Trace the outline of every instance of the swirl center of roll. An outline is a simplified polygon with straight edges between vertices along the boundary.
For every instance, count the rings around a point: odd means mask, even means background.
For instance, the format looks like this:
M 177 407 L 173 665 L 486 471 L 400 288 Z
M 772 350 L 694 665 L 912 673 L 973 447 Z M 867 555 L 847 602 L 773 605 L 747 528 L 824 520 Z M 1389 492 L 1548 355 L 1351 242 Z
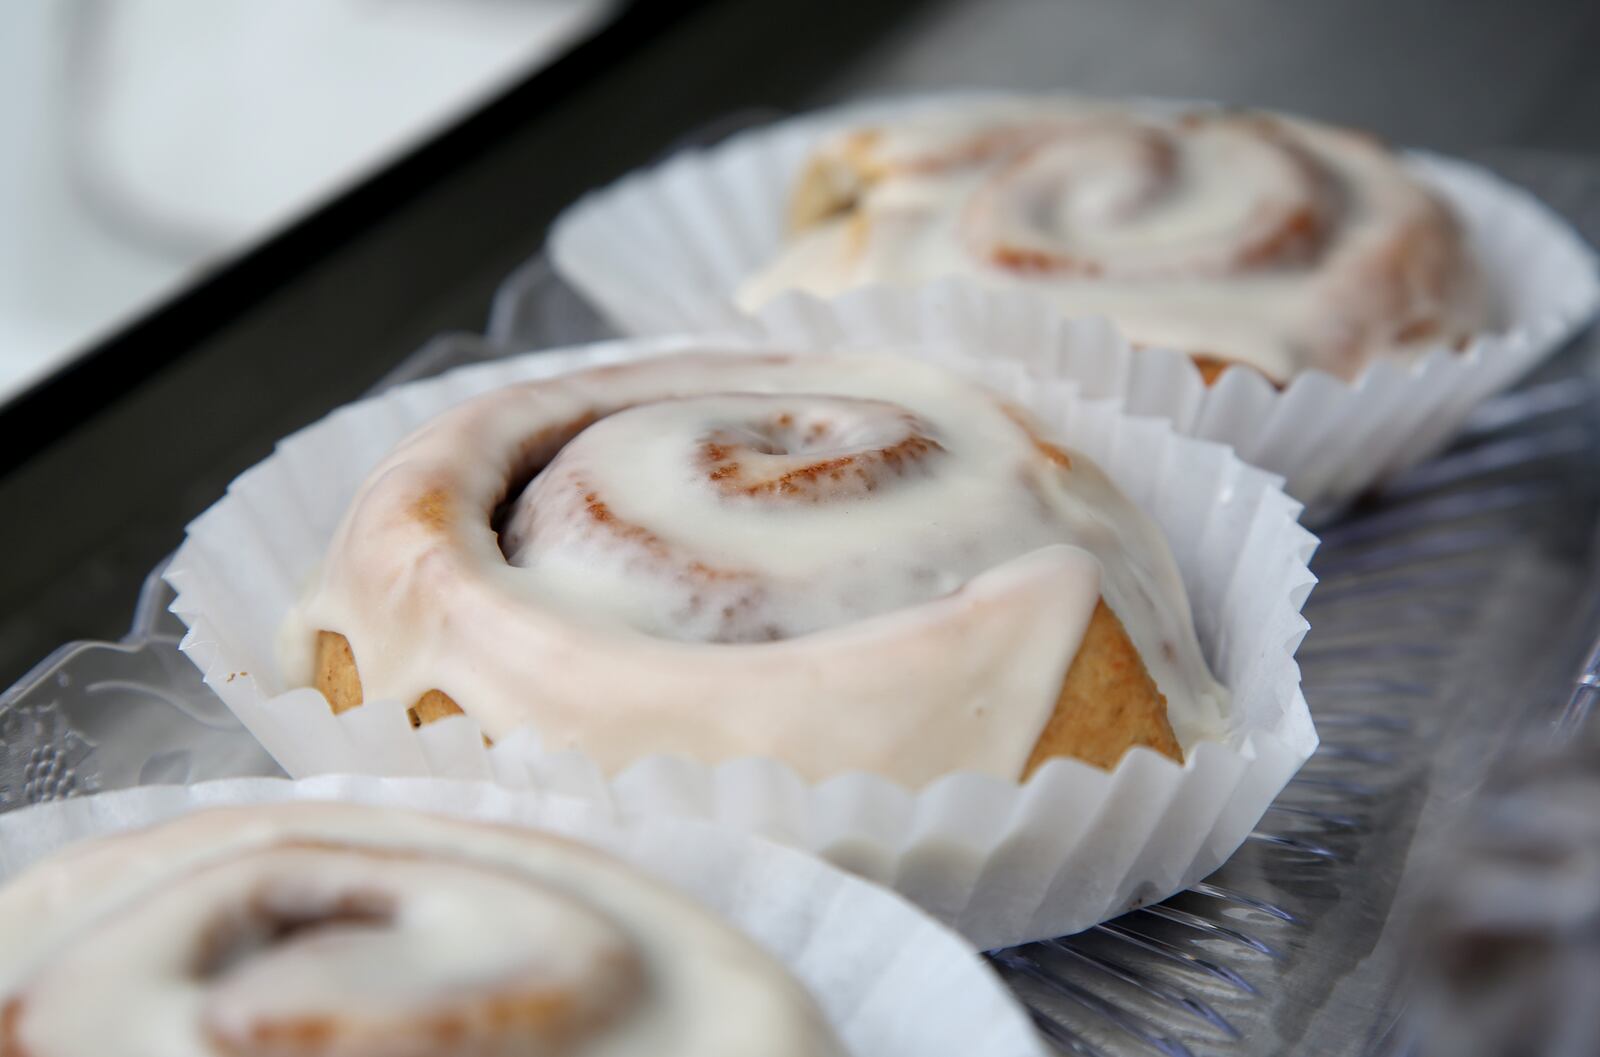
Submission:
M 617 925 L 575 898 L 494 864 L 314 843 L 285 843 L 201 869 L 153 893 L 47 963 L 8 1013 L 14 1051 L 48 1056 L 94 1051 L 75 1044 L 78 1022 L 69 1012 L 90 984 L 115 971 L 153 995 L 131 1015 L 150 1024 L 199 1018 L 198 1031 L 217 1052 L 253 1057 L 323 1054 L 357 1057 L 403 1054 L 561 1053 L 627 1015 L 641 999 L 645 972 L 630 939 Z M 139 1025 L 129 1024 L 131 1038 L 157 1038 Z
M 839 626 L 941 597 L 985 570 L 1060 539 L 1060 531 L 1025 485 L 1023 467 L 1043 464 L 1020 428 L 978 442 L 948 421 L 882 398 L 836 395 L 741 393 L 657 400 L 606 416 L 570 441 L 514 502 L 500 529 L 500 547 L 528 590 L 562 612 L 585 614 L 671 639 L 721 643 L 774 641 Z
M 804 502 L 818 502 L 861 497 L 900 477 L 927 472 L 943 449 L 928 426 L 908 411 L 882 401 L 833 398 L 796 402 L 790 398 L 754 398 L 753 403 L 772 403 L 766 413 L 738 422 L 710 426 L 698 446 L 697 458 L 720 495 Z
M 223 1052 L 262 1057 L 306 1053 L 371 1054 L 418 1053 L 562 1052 L 627 1010 L 642 986 L 642 969 L 625 935 L 583 904 L 525 878 L 478 864 L 319 848 L 282 850 L 271 864 L 226 868 L 197 951 L 194 978 L 208 992 L 202 1013 L 206 1032 Z
M 1315 253 L 1325 237 L 1333 205 L 1316 161 L 1265 119 L 1196 117 L 1171 130 L 1114 121 L 1063 127 L 997 165 L 982 178 L 963 217 L 964 230 L 976 253 L 995 267 L 1018 273 L 1096 279 L 1150 279 L 1180 276 L 1216 276 L 1301 263 Z

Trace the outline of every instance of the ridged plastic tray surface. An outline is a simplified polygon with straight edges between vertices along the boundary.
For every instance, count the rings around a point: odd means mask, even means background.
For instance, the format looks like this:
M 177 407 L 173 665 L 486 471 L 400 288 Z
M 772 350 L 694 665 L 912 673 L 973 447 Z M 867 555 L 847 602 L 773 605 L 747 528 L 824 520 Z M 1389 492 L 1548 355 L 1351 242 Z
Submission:
M 1321 748 L 1229 864 L 1186 893 L 1072 937 L 992 952 L 992 964 L 1032 1007 L 1042 1033 L 1067 1054 L 1146 1055 L 1368 1054 L 1401 1048 L 1408 899 L 1425 880 L 1430 853 L 1507 744 L 1551 723 L 1574 697 L 1574 673 L 1594 630 L 1582 612 L 1600 493 L 1600 352 L 1591 335 L 1518 391 L 1487 405 L 1451 451 L 1392 483 L 1363 507 L 1326 527 L 1313 567 L 1321 581 L 1304 610 L 1312 628 L 1300 651 L 1306 690 L 1322 736 Z M 279 772 L 208 690 L 176 647 L 183 628 L 166 612 L 167 589 L 152 573 L 129 635 L 119 643 L 75 643 L 61 648 L 0 699 L 0 809 L 136 784 Z M 603 336 L 604 326 L 536 260 L 506 283 L 487 337 L 446 336 L 427 346 L 383 382 L 390 385 L 491 356 Z

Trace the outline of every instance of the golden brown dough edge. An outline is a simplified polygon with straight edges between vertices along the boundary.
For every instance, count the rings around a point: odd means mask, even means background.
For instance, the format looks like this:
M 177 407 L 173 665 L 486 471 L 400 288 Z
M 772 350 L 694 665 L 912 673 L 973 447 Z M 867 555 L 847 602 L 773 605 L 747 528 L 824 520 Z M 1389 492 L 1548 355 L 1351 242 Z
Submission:
M 1109 771 L 1129 749 L 1140 746 L 1150 748 L 1182 764 L 1184 756 L 1167 717 L 1167 704 L 1120 620 L 1103 600 L 1097 604 L 1078 651 L 1066 675 L 1054 709 L 1038 739 L 1023 772 L 1024 779 L 1051 757 L 1062 756 L 1074 757 Z
M 317 633 L 314 664 L 314 686 L 326 696 L 335 715 L 363 704 L 362 684 L 349 642 L 343 634 L 322 630 Z M 464 712 L 450 696 L 435 688 L 424 693 L 407 711 L 413 727 Z
M 1180 763 L 1184 757 L 1167 717 L 1166 703 L 1119 619 L 1102 600 L 1096 606 L 1077 654 L 1066 675 L 1055 706 L 1024 769 L 1024 779 L 1050 757 L 1073 757 L 1105 769 L 1113 768 L 1128 749 L 1146 746 Z M 315 658 L 315 686 L 326 696 L 335 714 L 362 704 L 361 682 L 349 643 L 341 633 L 318 631 Z M 414 727 L 463 712 L 452 698 L 435 688 L 422 695 L 408 710 Z
M 878 137 L 870 130 L 853 134 L 841 146 L 837 153 L 817 152 L 811 156 L 792 190 L 788 205 L 787 226 L 791 235 L 798 235 L 833 218 L 852 211 L 866 189 L 881 176 L 877 168 L 871 164 L 869 152 Z

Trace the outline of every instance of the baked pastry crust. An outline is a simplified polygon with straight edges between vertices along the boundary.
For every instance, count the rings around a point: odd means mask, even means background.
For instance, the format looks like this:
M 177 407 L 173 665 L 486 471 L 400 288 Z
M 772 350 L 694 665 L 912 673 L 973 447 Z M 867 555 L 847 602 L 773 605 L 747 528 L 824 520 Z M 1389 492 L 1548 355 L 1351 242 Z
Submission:
M 1144 746 L 1180 763 L 1185 759 L 1167 717 L 1166 702 L 1119 619 L 1102 600 L 1096 607 L 1078 651 L 1064 679 L 1060 695 L 1026 765 L 1024 778 L 1049 759 L 1066 755 L 1102 768 L 1111 770 L 1129 749 Z
M 342 634 L 319 629 L 315 649 L 315 685 L 326 697 L 334 713 L 338 714 L 360 706 L 364 701 L 361 680 L 348 639 Z M 449 695 L 437 689 L 430 689 L 408 707 L 408 715 L 414 728 L 464 712 Z

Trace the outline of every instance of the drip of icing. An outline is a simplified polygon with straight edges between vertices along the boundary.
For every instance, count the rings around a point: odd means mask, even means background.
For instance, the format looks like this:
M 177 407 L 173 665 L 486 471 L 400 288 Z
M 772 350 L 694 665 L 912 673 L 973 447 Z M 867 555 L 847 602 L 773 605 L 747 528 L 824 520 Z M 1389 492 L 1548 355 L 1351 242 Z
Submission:
M 0 894 L 0 1051 L 50 1057 L 114 1053 L 137 1057 L 312 1053 L 437 1055 L 518 1052 L 613 1057 L 636 1053 L 738 1054 L 775 1048 L 794 1057 L 835 1057 L 839 1051 L 812 1004 L 783 970 L 748 942 L 686 901 L 592 851 L 526 831 L 485 827 L 405 812 L 327 803 L 203 812 L 153 830 L 85 845 L 29 871 Z M 94 1016 L 83 1015 L 84 995 L 94 996 Z
M 648 754 L 674 752 L 709 761 L 752 755 L 781 757 L 809 778 L 862 769 L 915 786 L 957 769 L 1017 778 L 1050 712 L 1093 609 L 1102 595 L 1121 619 L 1168 702 L 1171 725 L 1183 745 L 1221 730 L 1225 693 L 1210 676 L 1195 638 L 1181 581 L 1159 530 L 1086 460 L 1045 445 L 1017 410 L 944 370 L 892 359 L 680 355 L 508 388 L 449 411 L 409 439 L 376 469 L 350 507 L 312 592 L 286 625 L 286 639 L 304 644 L 320 628 L 348 637 L 368 697 L 410 701 L 434 687 L 452 696 L 496 738 L 531 722 L 547 745 L 579 749 L 613 772 Z M 541 470 L 503 514 L 498 538 L 490 521 L 512 481 Z
M 829 296 L 870 283 L 906 284 L 959 275 L 996 287 L 1024 287 L 1050 296 L 1070 315 L 1107 315 L 1132 341 L 1248 362 L 1277 380 L 1314 366 L 1349 378 L 1376 355 L 1402 355 L 1473 333 L 1490 323 L 1482 287 L 1450 214 L 1383 147 L 1358 134 L 1284 117 L 1204 112 L 1163 119 L 1111 106 L 1058 100 L 976 106 L 841 135 L 819 149 L 816 165 L 852 208 L 801 233 L 775 261 L 741 285 L 736 300 L 751 312 L 784 290 L 798 289 Z

